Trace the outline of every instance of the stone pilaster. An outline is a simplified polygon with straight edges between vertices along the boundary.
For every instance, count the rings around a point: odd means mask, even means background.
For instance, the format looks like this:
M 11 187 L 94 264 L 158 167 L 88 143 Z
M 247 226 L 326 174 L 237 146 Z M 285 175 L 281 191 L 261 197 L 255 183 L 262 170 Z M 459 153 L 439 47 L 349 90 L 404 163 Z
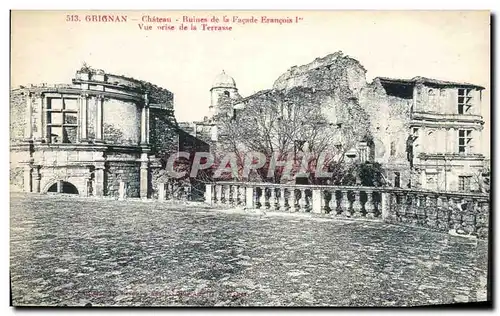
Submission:
M 44 94 L 40 94 L 39 111 L 39 116 L 40 136 L 40 140 L 43 141 L 47 142 L 47 139 L 50 138 L 47 131 L 47 124 L 46 120 L 47 116 L 47 110 L 46 112 L 47 106 L 47 102 L 46 98 Z
M 105 180 L 105 163 L 106 162 L 102 161 L 100 162 L 96 162 L 95 167 L 95 196 L 100 197 L 104 196 Z
M 250 187 L 252 186 L 248 187 L 247 186 L 246 193 L 246 207 L 249 208 L 253 208 L 255 207 L 254 200 L 254 187 Z
M 322 209 L 323 200 L 322 202 L 323 196 L 322 191 L 319 189 L 313 189 L 312 192 L 312 212 L 315 213 L 323 213 L 323 207 Z
M 32 167 L 30 163 L 27 163 L 24 167 L 24 171 L 23 175 L 24 177 L 24 181 L 23 186 L 24 192 L 32 192 Z
M 33 108 L 32 105 L 32 94 L 31 92 L 27 92 L 26 101 L 25 124 L 26 122 L 24 134 L 25 139 L 31 140 L 33 135 L 32 134 L 32 124 L 33 126 L 32 117 Z
M 80 115 L 79 114 L 80 120 L 80 140 L 87 140 L 88 136 L 88 95 L 86 94 L 82 94 L 79 99 L 80 105 L 79 109 Z
M 98 142 L 103 142 L 103 107 L 104 97 L 102 96 L 97 96 L 96 101 L 96 112 L 95 133 L 95 141 Z
M 144 199 L 148 199 L 148 194 L 149 174 L 148 170 L 149 166 L 149 160 L 146 152 L 141 154 L 140 176 L 140 198 Z
M 40 193 L 41 191 L 41 176 L 40 171 L 38 166 L 35 166 L 33 169 L 32 177 L 33 181 L 33 188 L 32 192 Z

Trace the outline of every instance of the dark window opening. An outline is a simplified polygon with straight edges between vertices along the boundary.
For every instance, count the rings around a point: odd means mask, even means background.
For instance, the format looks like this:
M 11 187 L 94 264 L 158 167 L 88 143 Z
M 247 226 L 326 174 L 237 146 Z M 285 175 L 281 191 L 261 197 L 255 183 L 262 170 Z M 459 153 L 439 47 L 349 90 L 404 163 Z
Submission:
M 387 95 L 394 96 L 406 99 L 413 99 L 413 86 L 411 85 L 400 84 L 386 83 L 382 83 L 383 86 L 387 94 Z
M 471 109 L 473 100 L 472 93 L 472 89 L 458 89 L 458 114 L 465 114 L 469 113 L 470 109 Z
M 390 143 L 390 156 L 395 156 L 396 154 L 396 148 L 395 143 L 394 141 Z
M 394 175 L 395 175 L 394 180 L 394 187 L 400 188 L 401 187 L 400 184 L 400 174 L 399 172 L 395 172 Z
M 458 152 L 466 154 L 471 152 L 472 150 L 472 131 L 470 130 L 459 130 L 459 134 L 458 141 L 459 141 L 458 148 Z
M 459 176 L 459 191 L 466 192 L 470 192 L 471 190 L 471 176 Z
M 54 183 L 48 190 L 48 192 L 58 193 L 77 194 L 79 193 L 76 187 L 72 184 L 68 182 L 62 181 L 61 181 Z

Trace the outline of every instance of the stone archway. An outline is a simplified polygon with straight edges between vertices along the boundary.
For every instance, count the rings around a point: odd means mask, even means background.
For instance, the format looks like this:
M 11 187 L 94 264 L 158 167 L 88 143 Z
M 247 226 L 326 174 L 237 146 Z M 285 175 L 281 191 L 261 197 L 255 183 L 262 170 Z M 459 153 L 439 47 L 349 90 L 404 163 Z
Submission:
M 79 194 L 78 190 L 75 185 L 69 182 L 65 181 L 58 181 L 54 183 L 47 189 L 48 194 L 49 193 L 58 193 L 75 194 Z

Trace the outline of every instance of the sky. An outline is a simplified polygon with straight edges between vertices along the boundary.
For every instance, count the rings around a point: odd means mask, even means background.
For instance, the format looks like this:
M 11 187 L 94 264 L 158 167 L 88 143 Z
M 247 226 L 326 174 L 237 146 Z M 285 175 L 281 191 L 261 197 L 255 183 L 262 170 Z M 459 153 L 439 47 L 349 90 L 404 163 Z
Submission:
M 490 48 L 489 13 L 485 11 L 431 11 L 399 11 L 270 11 L 240 12 L 234 11 L 216 12 L 198 11 L 182 12 L 178 11 L 72 12 L 45 12 L 13 11 L 11 21 L 11 86 L 33 83 L 69 83 L 84 62 L 95 68 L 152 82 L 173 92 L 175 115 L 179 121 L 200 120 L 207 114 L 210 103 L 210 88 L 215 77 L 223 70 L 234 78 L 241 95 L 246 96 L 263 89 L 271 88 L 275 80 L 292 66 L 305 64 L 338 50 L 356 59 L 366 68 L 368 82 L 378 76 L 408 78 L 419 76 L 478 84 L 485 87 L 482 111 L 486 123 L 483 135 L 482 151 L 489 155 L 490 113 Z M 224 17 L 257 18 L 260 23 L 262 15 L 271 18 L 303 18 L 299 23 L 269 24 L 225 24 L 233 27 L 232 31 L 167 31 L 155 30 L 156 26 L 166 24 L 177 26 L 184 16 L 201 18 Z M 124 23 L 85 22 L 85 15 L 127 15 L 128 21 Z M 151 31 L 140 30 L 139 25 L 143 16 L 170 18 L 171 23 L 146 23 L 154 27 Z M 77 14 L 81 22 L 66 22 L 67 14 Z

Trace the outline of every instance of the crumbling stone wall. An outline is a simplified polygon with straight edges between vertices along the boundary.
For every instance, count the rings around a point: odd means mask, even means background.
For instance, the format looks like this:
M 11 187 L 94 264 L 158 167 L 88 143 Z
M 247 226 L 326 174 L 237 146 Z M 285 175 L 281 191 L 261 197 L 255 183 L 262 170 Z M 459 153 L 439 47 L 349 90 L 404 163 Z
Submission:
M 27 96 L 25 91 L 21 89 L 11 91 L 10 98 L 10 141 L 21 141 L 24 137 L 24 133 L 26 125 L 26 102 Z
M 139 163 L 135 162 L 119 162 L 113 161 L 108 163 L 108 167 L 106 170 L 106 180 L 105 195 L 115 197 L 119 197 L 119 182 L 124 181 L 127 185 L 127 197 L 139 197 L 140 191 L 140 167 Z
M 178 132 L 177 123 L 174 116 L 163 110 L 152 108 L 150 110 L 150 142 L 153 152 L 157 155 L 155 156 L 166 160 L 170 154 L 177 151 L 178 147 Z
M 141 108 L 134 103 L 111 99 L 105 101 L 103 108 L 103 136 L 106 143 L 126 145 L 138 145 L 140 142 L 141 120 Z

